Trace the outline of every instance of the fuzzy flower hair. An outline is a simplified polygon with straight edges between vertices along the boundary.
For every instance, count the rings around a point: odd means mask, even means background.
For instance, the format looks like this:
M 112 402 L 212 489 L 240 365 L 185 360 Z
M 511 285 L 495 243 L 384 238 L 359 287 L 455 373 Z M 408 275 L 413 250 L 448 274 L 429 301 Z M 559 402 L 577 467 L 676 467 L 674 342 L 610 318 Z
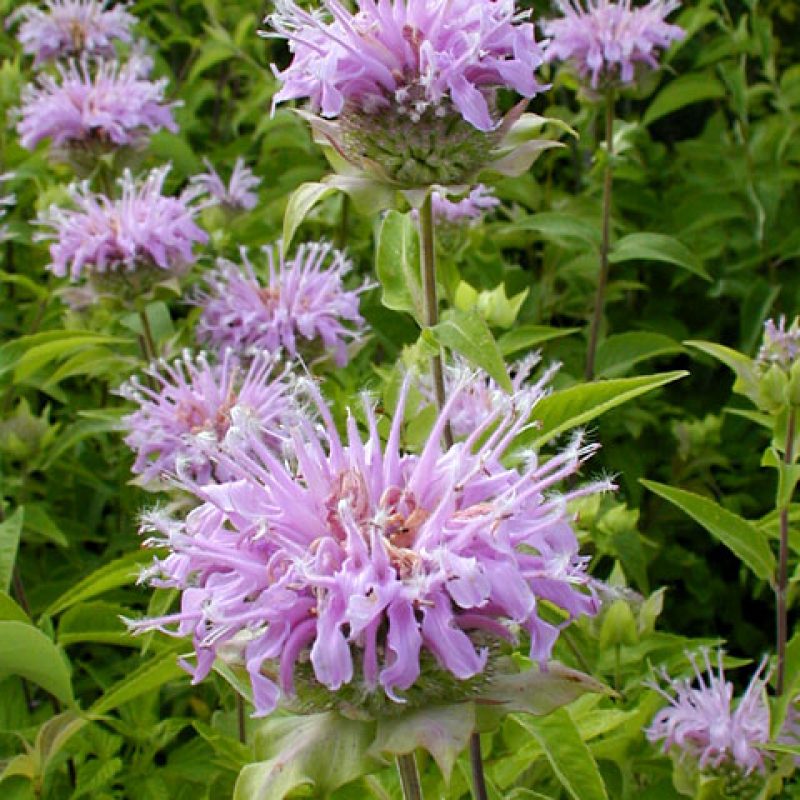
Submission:
M 562 625 L 582 614 L 594 614 L 597 606 L 566 508 L 569 498 L 609 488 L 604 481 L 559 496 L 552 491 L 596 449 L 576 437 L 563 452 L 542 463 L 533 455 L 520 470 L 504 467 L 500 461 L 532 410 L 525 403 L 512 414 L 494 413 L 463 442 L 443 450 L 440 437 L 464 386 L 456 387 L 420 454 L 405 453 L 400 445 L 406 382 L 385 445 L 380 439 L 375 407 L 364 402 L 364 433 L 350 414 L 344 439 L 338 433 L 326 403 L 310 380 L 307 387 L 321 422 L 300 416 L 291 433 L 292 465 L 280 459 L 256 437 L 225 461 L 237 480 L 193 490 L 203 502 L 182 521 L 156 515 L 145 521 L 150 545 L 168 548 L 172 553 L 148 572 L 162 584 L 183 590 L 180 611 L 166 617 L 141 621 L 136 627 L 192 636 L 197 657 L 195 683 L 206 676 L 218 654 L 246 665 L 253 688 L 257 715 L 265 715 L 308 685 L 322 688 L 331 705 L 339 698 L 353 707 L 393 709 L 412 706 L 428 682 L 449 679 L 459 700 L 469 693 L 465 683 L 490 671 L 492 644 L 526 630 L 533 659 L 547 661 Z M 558 619 L 541 613 L 545 605 L 561 610 Z
M 535 41 L 533 24 L 522 21 L 526 15 L 515 11 L 514 0 L 356 0 L 357 12 L 353 14 L 338 0 L 323 0 L 325 11 L 307 11 L 292 0 L 276 0 L 276 12 L 266 19 L 279 36 L 287 39 L 294 57 L 289 67 L 283 71 L 273 68 L 282 85 L 273 102 L 309 98 L 313 110 L 325 117 L 338 117 L 347 106 L 372 114 L 392 106 L 405 112 L 413 122 L 430 108 L 445 116 L 454 107 L 463 118 L 480 131 L 491 131 L 496 125 L 486 93 L 498 87 L 508 87 L 529 98 L 544 88 L 534 79 L 534 71 L 542 62 L 542 52 Z
M 545 54 L 546 60 L 569 62 L 573 64 L 582 78 L 588 78 L 593 89 L 610 84 L 629 84 L 634 81 L 636 65 L 643 64 L 655 70 L 658 66 L 657 56 L 659 51 L 685 36 L 685 31 L 678 26 L 666 22 L 665 18 L 680 5 L 676 0 L 652 0 L 642 7 L 632 7 L 631 0 L 585 0 L 586 6 L 582 5 L 582 0 L 558 0 L 558 7 L 564 16 L 541 23 L 544 34 L 550 38 Z
M 193 245 L 207 242 L 207 234 L 198 227 L 194 220 L 198 207 L 191 204 L 191 196 L 171 197 L 163 195 L 164 182 L 170 169 L 168 165 L 150 172 L 142 182 L 136 182 L 128 170 L 120 181 L 121 197 L 115 200 L 91 191 L 87 181 L 73 186 L 70 191 L 75 208 L 66 209 L 53 206 L 38 222 L 51 230 L 36 235 L 39 240 L 50 240 L 51 271 L 59 277 L 69 276 L 76 281 L 85 270 L 94 273 L 120 272 L 148 268 L 178 273 L 195 261 Z
M 261 179 L 255 176 L 251 170 L 246 166 L 243 158 L 239 157 L 236 162 L 227 187 L 207 158 L 202 159 L 208 171 L 195 176 L 190 179 L 191 184 L 195 186 L 215 204 L 231 210 L 252 210 L 258 202 L 258 196 L 255 191 L 261 183 Z
M 367 286 L 351 291 L 345 289 L 343 281 L 353 264 L 344 255 L 325 242 L 299 245 L 293 258 L 286 257 L 280 244 L 261 248 L 268 267 L 267 282 L 260 281 L 246 252 L 242 251 L 242 267 L 221 258 L 217 268 L 206 277 L 206 287 L 197 294 L 194 301 L 202 310 L 197 330 L 198 338 L 206 344 L 219 348 L 230 347 L 240 352 L 258 349 L 274 352 L 283 351 L 293 358 L 309 346 L 320 345 L 333 352 L 337 364 L 343 366 L 348 360 L 347 344 L 356 339 L 363 320 L 359 313 L 359 295 Z
M 119 389 L 119 394 L 135 403 L 139 408 L 122 420 L 128 434 L 124 440 L 137 457 L 132 469 L 146 481 L 167 477 L 182 476 L 199 484 L 229 478 L 228 470 L 215 464 L 215 455 L 222 448 L 246 449 L 250 438 L 277 446 L 275 432 L 288 412 L 287 386 L 284 373 L 276 377 L 274 361 L 266 353 L 255 356 L 247 366 L 228 350 L 218 364 L 211 364 L 204 353 L 194 357 L 187 351 L 171 364 L 161 360 L 148 368 L 149 384 L 134 377 Z
M 439 221 L 454 224 L 473 222 L 482 218 L 484 214 L 500 205 L 500 200 L 493 194 L 491 189 L 482 184 L 478 184 L 470 191 L 468 195 L 460 200 L 454 201 L 437 192 L 433 192 L 432 201 L 434 216 Z
M 118 4 L 109 9 L 107 3 L 100 0 L 47 0 L 44 10 L 29 3 L 21 7 L 8 18 L 6 28 L 21 20 L 18 36 L 24 52 L 34 57 L 34 67 L 51 61 L 85 53 L 93 56 L 110 57 L 114 56 L 114 40 L 130 43 L 132 39 L 131 29 L 137 22 L 136 17 L 128 13 L 126 4 Z
M 695 675 L 690 679 L 669 679 L 668 675 L 663 676 L 668 685 L 667 692 L 656 685 L 653 686 L 670 704 L 657 713 L 646 733 L 651 742 L 662 742 L 665 753 L 675 748 L 684 757 L 694 759 L 702 772 L 727 767 L 738 769 L 742 774 L 749 774 L 756 770 L 764 772 L 765 753 L 759 746 L 768 742 L 770 735 L 770 714 L 765 692 L 766 680 L 763 676 L 766 660 L 757 668 L 742 698 L 734 705 L 733 699 L 734 685 L 725 679 L 721 650 L 717 655 L 717 673 L 713 670 L 708 652 L 704 651 L 705 678 L 695 658 L 690 658 Z
M 39 142 L 49 138 L 55 148 L 84 147 L 111 148 L 125 146 L 141 146 L 149 134 L 163 128 L 175 132 L 177 128 L 172 111 L 176 103 L 165 103 L 166 79 L 152 81 L 147 77 L 152 63 L 147 57 L 135 56 L 122 66 L 117 61 L 100 61 L 95 64 L 86 58 L 64 65 L 58 64 L 58 77 L 47 73 L 40 74 L 35 84 L 29 84 L 23 91 L 17 129 L 22 147 L 33 150 Z

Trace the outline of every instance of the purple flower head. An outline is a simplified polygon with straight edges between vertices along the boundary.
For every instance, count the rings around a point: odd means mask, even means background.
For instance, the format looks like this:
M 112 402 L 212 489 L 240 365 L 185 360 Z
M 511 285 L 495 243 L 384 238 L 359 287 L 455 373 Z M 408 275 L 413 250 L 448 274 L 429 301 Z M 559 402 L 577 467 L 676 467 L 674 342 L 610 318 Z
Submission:
M 124 418 L 123 423 L 128 432 L 125 442 L 137 455 L 132 470 L 148 482 L 164 476 L 181 476 L 200 485 L 230 478 L 228 468 L 215 464 L 215 454 L 226 448 L 246 451 L 248 440 L 256 437 L 263 443 L 277 446 L 278 441 L 273 432 L 283 420 L 289 409 L 285 372 L 276 377 L 274 360 L 264 353 L 254 355 L 248 366 L 228 350 L 218 364 L 211 364 L 203 352 L 195 358 L 187 351 L 170 365 L 162 360 L 148 368 L 152 386 L 134 377 L 120 388 L 119 393 L 138 405 L 138 409 Z
M 153 269 L 178 274 L 195 260 L 193 245 L 207 242 L 207 234 L 198 227 L 194 220 L 197 209 L 187 197 L 171 197 L 163 195 L 163 186 L 170 166 L 152 170 L 143 181 L 136 182 L 128 170 L 119 182 L 122 190 L 121 197 L 115 200 L 92 192 L 87 181 L 70 188 L 75 209 L 66 209 L 53 206 L 39 221 L 52 230 L 38 235 L 37 239 L 51 240 L 49 268 L 59 277 L 69 276 L 76 281 L 85 270 L 93 274 Z
M 796 318 L 787 330 L 785 317 L 781 316 L 777 323 L 773 320 L 767 320 L 764 325 L 764 335 L 762 344 L 757 357 L 758 363 L 763 369 L 775 365 L 787 371 L 797 362 L 800 355 L 800 318 Z
M 139 146 L 146 141 L 148 134 L 164 128 L 174 132 L 178 130 L 171 111 L 176 104 L 163 102 L 167 79 L 152 81 L 147 78 L 152 61 L 136 55 L 123 65 L 113 61 L 92 62 L 87 58 L 58 65 L 58 76 L 40 74 L 36 83 L 24 88 L 17 130 L 23 147 L 33 150 L 40 141 L 48 138 L 57 149 L 78 148 L 105 151 L 124 146 Z
M 136 17 L 128 13 L 126 5 L 120 4 L 108 9 L 107 3 L 96 0 L 47 0 L 44 10 L 28 3 L 13 13 L 6 23 L 8 27 L 23 19 L 19 29 L 18 38 L 26 54 L 34 56 L 34 65 L 39 66 L 46 62 L 86 53 L 94 56 L 114 57 L 114 40 L 131 43 L 132 37 L 130 29 L 137 23 Z
M 197 330 L 199 340 L 218 348 L 230 347 L 239 352 L 261 349 L 273 352 L 283 351 L 293 358 L 311 346 L 332 350 L 337 364 L 343 366 L 348 360 L 347 343 L 357 340 L 363 320 L 359 313 L 359 296 L 368 286 L 351 291 L 344 288 L 343 280 L 353 266 L 345 255 L 326 243 L 300 244 L 293 258 L 286 258 L 281 245 L 262 247 L 268 270 L 265 283 L 260 281 L 246 251 L 242 251 L 242 266 L 220 258 L 217 268 L 206 276 L 206 288 L 198 293 L 194 302 L 202 308 Z
M 664 678 L 668 684 L 668 692 L 653 686 L 670 704 L 657 713 L 646 733 L 651 742 L 663 742 L 664 751 L 677 750 L 682 757 L 694 760 L 701 771 L 711 772 L 733 768 L 746 775 L 755 771 L 764 772 L 766 753 L 759 747 L 770 739 L 770 714 L 765 691 L 767 678 L 763 676 L 766 663 L 765 659 L 754 674 L 744 694 L 737 703 L 733 702 L 734 685 L 725 679 L 721 650 L 717 655 L 717 674 L 713 671 L 708 652 L 704 651 L 703 656 L 707 679 L 702 673 L 694 657 L 690 658 L 695 675 L 692 679 L 670 679 L 665 673 Z
M 277 11 L 266 19 L 279 36 L 287 39 L 294 60 L 282 73 L 273 67 L 282 85 L 273 102 L 309 98 L 313 110 L 329 118 L 337 117 L 349 106 L 371 115 L 392 107 L 416 122 L 428 111 L 443 117 L 454 110 L 480 131 L 492 131 L 498 123 L 493 115 L 490 93 L 497 87 L 509 87 L 529 98 L 543 88 L 534 78 L 534 71 L 542 62 L 542 53 L 535 41 L 533 24 L 522 21 L 526 15 L 515 11 L 513 0 L 357 0 L 357 12 L 353 14 L 338 0 L 323 0 L 327 15 L 321 11 L 307 11 L 292 0 L 276 0 Z
M 543 33 L 550 39 L 545 51 L 545 60 L 571 62 L 583 79 L 589 79 L 592 88 L 616 84 L 630 84 L 634 81 L 636 66 L 643 64 L 655 70 L 658 66 L 657 56 L 659 51 L 685 36 L 685 31 L 678 26 L 666 22 L 665 18 L 680 5 L 676 0 L 652 0 L 642 7 L 632 7 L 631 0 L 612 2 L 608 0 L 585 0 L 585 6 L 578 0 L 557 0 L 563 17 L 542 22 Z
M 445 367 L 445 386 L 447 395 L 459 386 L 463 387 L 452 407 L 449 421 L 452 434 L 458 438 L 467 436 L 483 423 L 487 417 L 498 414 L 511 414 L 522 396 L 531 407 L 549 392 L 548 384 L 559 367 L 558 363 L 551 365 L 536 383 L 525 384 L 540 359 L 540 354 L 536 351 L 512 365 L 512 379 L 513 393 L 509 394 L 487 375 L 478 373 L 462 358 L 457 358 Z M 421 382 L 422 394 L 433 404 L 435 396 L 432 383 L 428 377 L 424 377 Z
M 208 171 L 191 178 L 190 182 L 211 199 L 212 203 L 233 211 L 254 209 L 258 201 L 258 196 L 254 190 L 261 184 L 261 179 L 255 176 L 240 157 L 236 161 L 228 186 L 226 186 L 207 158 L 202 159 Z
M 500 200 L 493 194 L 491 189 L 482 184 L 478 184 L 461 200 L 453 201 L 438 192 L 434 192 L 432 198 L 434 215 L 438 221 L 456 224 L 480 220 L 486 212 L 500 205 Z
M 252 683 L 257 715 L 270 714 L 282 696 L 302 702 L 304 687 L 321 689 L 329 706 L 340 701 L 381 714 L 431 701 L 423 695 L 426 682 L 454 686 L 451 696 L 463 700 L 470 681 L 491 676 L 493 645 L 526 630 L 532 657 L 541 662 L 549 657 L 562 624 L 598 609 L 566 508 L 570 499 L 608 488 L 607 481 L 556 495 L 553 488 L 576 471 L 596 448 L 575 437 L 565 451 L 543 462 L 531 454 L 519 468 L 504 467 L 501 460 L 533 410 L 524 397 L 512 413 L 494 412 L 466 440 L 444 450 L 440 438 L 465 386 L 456 386 L 420 454 L 404 453 L 400 443 L 408 381 L 404 384 L 386 443 L 381 441 L 375 407 L 365 399 L 363 431 L 349 414 L 344 438 L 338 433 L 327 405 L 312 381 L 306 384 L 320 422 L 300 415 L 290 433 L 293 463 L 277 458 L 258 436 L 221 459 L 237 479 L 222 485 L 189 488 L 203 501 L 184 521 L 151 516 L 144 529 L 155 534 L 148 543 L 167 547 L 172 553 L 148 572 L 163 585 L 182 589 L 181 609 L 173 615 L 139 622 L 136 627 L 192 636 L 197 656 L 194 681 L 204 678 L 218 654 L 245 664 Z M 543 603 L 563 609 L 561 624 L 540 615 Z

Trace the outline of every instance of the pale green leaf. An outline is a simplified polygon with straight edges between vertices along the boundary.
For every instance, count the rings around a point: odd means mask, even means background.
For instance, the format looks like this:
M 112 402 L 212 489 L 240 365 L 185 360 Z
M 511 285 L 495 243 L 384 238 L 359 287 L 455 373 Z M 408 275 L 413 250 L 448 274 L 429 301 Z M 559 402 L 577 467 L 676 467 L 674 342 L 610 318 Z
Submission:
M 20 506 L 15 510 L 13 514 L 0 523 L 0 591 L 7 593 L 10 588 L 21 532 L 23 527 L 24 507 Z
M 444 314 L 442 322 L 429 330 L 439 344 L 458 353 L 492 377 L 498 385 L 510 393 L 513 389 L 504 361 L 497 344 L 486 323 L 480 315 L 474 312 L 467 312 L 451 309 Z
M 541 400 L 534 408 L 532 418 L 539 421 L 539 428 L 525 433 L 519 438 L 520 442 L 531 443 L 533 447 L 541 447 L 564 431 L 583 425 L 611 409 L 639 396 L 686 376 L 685 370 L 666 373 L 601 381 L 585 384 L 580 384 L 554 392 Z
M 764 532 L 751 522 L 723 508 L 712 500 L 697 494 L 648 480 L 640 480 L 642 484 L 651 491 L 675 505 L 691 517 L 728 548 L 761 579 L 772 582 L 775 574 L 776 561 Z
M 309 182 L 301 185 L 290 195 L 284 216 L 282 238 L 283 247 L 288 251 L 297 229 L 315 205 L 331 194 L 335 193 L 336 189 L 328 184 Z
M 376 272 L 382 288 L 382 302 L 387 308 L 410 313 L 418 320 L 422 319 L 423 307 L 423 293 L 420 272 L 420 243 L 417 223 L 410 214 L 403 214 L 396 211 L 389 211 L 382 222 L 378 232 L 376 251 Z
M 41 631 L 33 626 L 17 620 L 0 620 L 0 674 L 18 675 L 40 686 L 63 703 L 71 705 L 73 701 L 72 687 L 69 669 L 59 648 Z
M 545 326 L 528 324 L 516 326 L 512 329 L 498 338 L 497 343 L 503 356 L 508 356 L 521 351 L 530 349 L 545 342 L 570 335 L 581 329 L 575 328 L 556 328 Z
M 0 620 L 12 620 L 30 624 L 30 620 L 27 613 L 5 592 L 0 592 Z

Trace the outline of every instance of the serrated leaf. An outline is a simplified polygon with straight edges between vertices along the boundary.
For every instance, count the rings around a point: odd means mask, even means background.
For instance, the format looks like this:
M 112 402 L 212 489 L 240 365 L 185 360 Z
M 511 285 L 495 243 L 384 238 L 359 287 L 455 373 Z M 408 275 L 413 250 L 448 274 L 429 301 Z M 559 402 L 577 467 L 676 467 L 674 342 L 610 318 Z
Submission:
M 15 510 L 13 514 L 0 523 L 0 591 L 7 593 L 10 589 L 24 517 L 24 507 L 20 506 Z
M 676 341 L 662 334 L 643 331 L 637 331 L 614 335 L 603 341 L 598 348 L 596 359 L 596 374 L 600 377 L 610 378 L 623 374 L 638 363 L 662 355 L 679 353 L 684 350 Z
M 554 392 L 541 400 L 534 409 L 532 418 L 540 423 L 539 428 L 522 434 L 517 440 L 521 443 L 529 443 L 536 448 L 541 447 L 564 431 L 583 425 L 611 409 L 637 397 L 688 375 L 684 370 L 665 373 L 602 381 L 577 385 Z
M 257 733 L 255 747 L 257 755 L 268 760 L 247 765 L 240 774 L 236 784 L 233 800 L 282 800 L 291 791 L 302 786 L 312 787 L 316 796 L 324 797 L 336 789 L 377 768 L 377 764 L 365 754 L 374 736 L 374 726 L 370 723 L 348 720 L 333 712 L 308 716 L 269 719 Z
M 576 800 L 609 800 L 604 784 L 596 763 L 567 710 L 560 709 L 545 717 L 516 717 L 517 721 L 534 736 L 541 746 L 554 772 L 567 792 Z
M 46 609 L 45 613 L 51 616 L 59 613 L 75 604 L 92 598 L 111 590 L 135 582 L 138 577 L 141 566 L 153 559 L 152 553 L 145 551 L 137 551 L 128 554 L 101 567 L 70 588 L 58 598 Z
M 299 186 L 290 196 L 287 204 L 283 223 L 282 242 L 284 249 L 288 252 L 295 234 L 300 225 L 314 206 L 336 191 L 334 187 L 325 183 L 307 182 Z
M 527 350 L 551 340 L 567 336 L 579 331 L 579 328 L 555 328 L 547 326 L 533 325 L 517 325 L 511 330 L 499 337 L 497 341 L 498 346 L 503 356 L 508 356 L 523 350 Z
M 658 233 L 641 232 L 630 234 L 618 240 L 613 246 L 609 255 L 609 260 L 612 264 L 635 260 L 656 261 L 669 263 L 683 268 L 707 280 L 712 280 L 699 260 L 684 244 L 674 237 Z
M 173 649 L 151 659 L 108 689 L 91 707 L 91 712 L 95 714 L 104 714 L 117 708 L 121 705 L 160 688 L 164 684 L 182 677 L 186 677 L 187 673 L 178 663 L 176 653 Z
M 405 214 L 395 211 L 389 211 L 379 227 L 376 249 L 376 273 L 381 284 L 383 304 L 389 309 L 411 313 L 417 320 L 422 319 L 423 307 L 423 294 L 420 270 L 420 243 L 417 223 L 410 214 Z
M 728 548 L 761 579 L 772 582 L 776 568 L 776 560 L 763 531 L 747 520 L 723 508 L 714 501 L 691 492 L 647 480 L 641 480 L 642 485 L 662 498 L 675 505 L 691 517 Z
M 721 82 L 709 73 L 690 73 L 670 81 L 658 94 L 648 108 L 642 121 L 645 126 L 649 125 L 664 116 L 693 103 L 720 98 L 725 95 L 725 89 Z
M 388 758 L 413 753 L 417 749 L 424 749 L 432 755 L 447 782 L 449 782 L 453 766 L 459 755 L 466 749 L 475 726 L 475 708 L 470 702 L 456 705 L 433 707 L 404 714 L 398 717 L 382 719 L 378 721 L 376 736 L 369 750 L 370 754 L 377 758 Z
M 17 675 L 39 685 L 63 703 L 70 705 L 73 703 L 73 696 L 70 673 L 61 651 L 46 635 L 32 625 L 16 620 L 0 620 L 0 674 Z
M 465 357 L 470 362 L 484 370 L 501 387 L 510 394 L 513 390 L 504 361 L 497 344 L 486 323 L 480 315 L 474 312 L 467 312 L 451 309 L 444 314 L 441 322 L 428 330 L 439 344 L 456 352 Z

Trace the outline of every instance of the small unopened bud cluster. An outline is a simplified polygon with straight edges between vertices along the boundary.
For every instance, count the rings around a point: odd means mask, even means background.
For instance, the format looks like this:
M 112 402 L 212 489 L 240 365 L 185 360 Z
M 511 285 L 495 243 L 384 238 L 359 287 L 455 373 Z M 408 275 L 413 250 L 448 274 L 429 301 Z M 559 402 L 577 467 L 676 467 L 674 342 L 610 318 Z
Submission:
M 795 318 L 787 330 L 785 317 L 781 317 L 778 321 L 768 320 L 765 324 L 764 339 L 755 362 L 755 390 L 747 393 L 751 400 L 761 409 L 769 413 L 775 413 L 788 406 L 800 406 L 800 318 Z

